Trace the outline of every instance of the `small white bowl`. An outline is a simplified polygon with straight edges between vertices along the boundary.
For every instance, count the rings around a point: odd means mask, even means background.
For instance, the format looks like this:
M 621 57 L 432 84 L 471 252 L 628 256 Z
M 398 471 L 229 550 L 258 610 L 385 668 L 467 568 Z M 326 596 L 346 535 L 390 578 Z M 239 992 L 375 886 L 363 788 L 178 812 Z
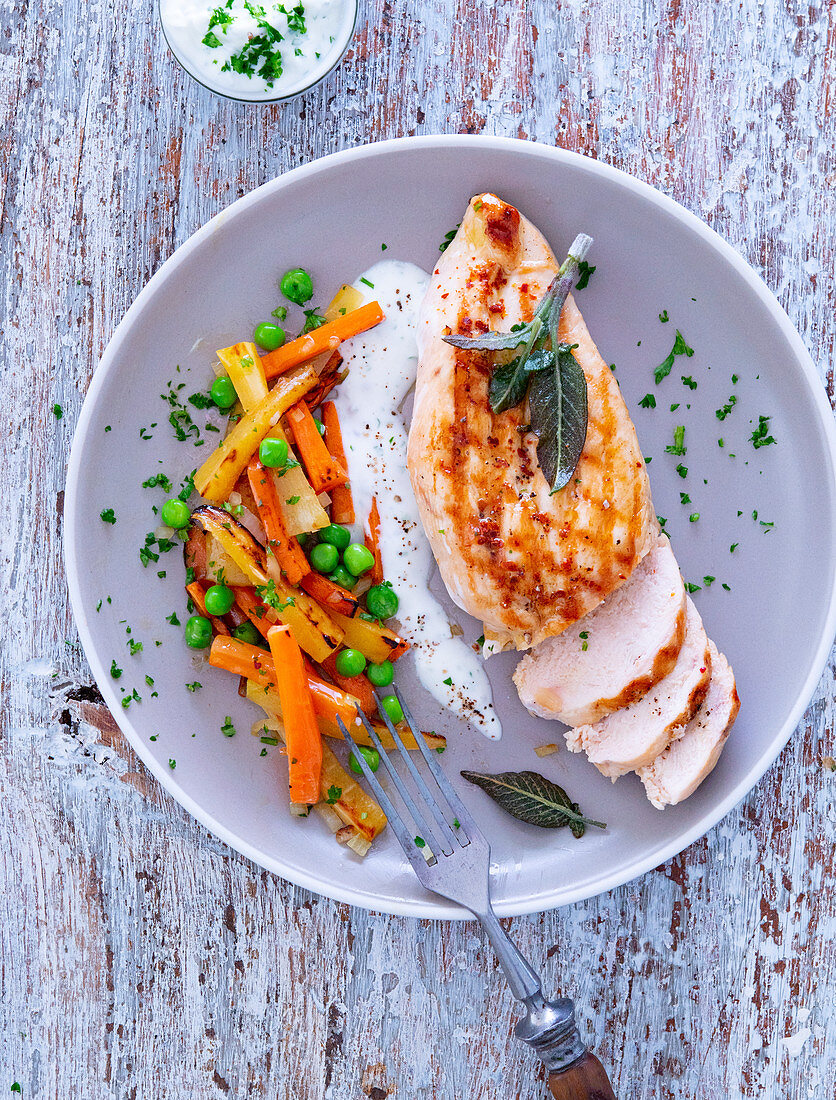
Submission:
M 171 27 L 167 25 L 163 9 L 163 0 L 157 0 L 158 13 L 163 34 L 171 54 L 186 73 L 205 89 L 220 97 L 234 102 L 267 105 L 286 102 L 316 87 L 332 72 L 344 57 L 352 40 L 356 26 L 360 0 L 340 0 L 343 7 L 342 19 L 328 51 L 324 53 L 310 72 L 293 83 L 279 94 L 275 94 L 273 89 L 265 89 L 261 92 L 250 95 L 238 94 L 211 81 L 206 74 L 196 69 L 190 62 Z

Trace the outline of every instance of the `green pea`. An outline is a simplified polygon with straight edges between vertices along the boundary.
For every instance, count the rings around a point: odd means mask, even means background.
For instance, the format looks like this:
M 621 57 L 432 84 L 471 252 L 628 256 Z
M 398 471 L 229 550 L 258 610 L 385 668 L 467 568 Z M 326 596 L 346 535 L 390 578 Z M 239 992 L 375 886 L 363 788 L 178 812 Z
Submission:
M 233 637 L 239 640 L 252 645 L 257 645 L 261 643 L 262 636 L 252 622 L 246 621 L 233 630 Z
M 187 526 L 190 520 L 190 512 L 188 506 L 178 498 L 173 498 L 164 503 L 161 510 L 161 519 L 163 524 L 177 529 L 181 529 Z
M 359 751 L 362 755 L 372 772 L 377 772 L 380 762 L 380 757 L 377 750 L 368 746 L 358 746 Z M 349 757 L 349 768 L 356 774 L 360 775 L 364 774 L 361 766 L 353 751 Z
M 352 575 L 343 565 L 338 565 L 336 569 L 329 574 L 329 579 L 350 592 L 357 583 L 357 578 Z
M 355 649 L 347 648 L 340 651 L 337 655 L 335 662 L 337 671 L 341 676 L 348 677 L 353 677 L 361 675 L 366 667 L 366 659 L 360 651 Z
M 288 443 L 284 440 L 271 437 L 266 437 L 259 446 L 259 459 L 263 466 L 273 468 L 282 468 L 287 465 L 288 457 Z
M 204 599 L 207 613 L 214 616 L 223 616 L 229 612 L 235 601 L 234 592 L 224 584 L 216 584 L 207 589 Z
M 217 377 L 210 388 L 210 397 L 218 408 L 225 410 L 232 407 L 235 403 L 237 399 L 237 394 L 233 384 L 227 375 Z
M 332 572 L 337 568 L 339 561 L 339 553 L 336 547 L 327 543 L 319 543 L 310 551 L 310 561 L 313 568 L 319 573 L 328 574 Z
M 313 285 L 311 277 L 308 272 L 301 268 L 287 271 L 283 276 L 280 283 L 280 289 L 282 294 L 295 304 L 302 305 L 311 299 L 313 295 Z
M 321 541 L 329 543 L 337 548 L 338 550 L 343 551 L 348 547 L 351 541 L 351 536 L 350 532 L 346 527 L 336 524 L 331 524 L 318 532 Z
M 371 587 L 366 594 L 366 602 L 369 613 L 379 619 L 388 619 L 397 613 L 399 606 L 399 599 L 390 584 L 382 584 Z
M 286 335 L 283 329 L 278 325 L 268 322 L 258 324 L 255 329 L 253 335 L 254 342 L 265 351 L 274 351 L 283 345 L 286 340 Z
M 385 696 L 381 701 L 381 706 L 394 725 L 404 720 L 404 714 L 400 703 L 395 695 Z
M 186 643 L 190 648 L 201 649 L 208 647 L 212 643 L 213 630 L 211 622 L 205 617 L 198 615 L 194 615 L 187 620 L 184 630 Z
M 364 544 L 352 543 L 345 549 L 343 556 L 343 562 L 347 570 L 356 577 L 361 576 L 374 566 L 375 559 L 370 550 Z
M 374 687 L 386 687 L 393 683 L 394 675 L 394 667 L 391 661 L 386 660 L 379 664 L 370 664 L 366 671 L 367 677 Z

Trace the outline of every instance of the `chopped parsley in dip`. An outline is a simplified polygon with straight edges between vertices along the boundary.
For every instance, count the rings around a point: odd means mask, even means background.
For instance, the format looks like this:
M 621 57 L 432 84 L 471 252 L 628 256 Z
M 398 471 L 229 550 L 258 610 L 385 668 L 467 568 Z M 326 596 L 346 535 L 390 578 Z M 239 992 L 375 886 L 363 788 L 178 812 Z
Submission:
M 356 0 L 173 0 L 160 0 L 160 14 L 167 41 L 177 60 L 198 80 L 213 91 L 241 100 L 273 100 L 301 92 L 322 78 L 338 62 L 352 35 L 356 11 Z

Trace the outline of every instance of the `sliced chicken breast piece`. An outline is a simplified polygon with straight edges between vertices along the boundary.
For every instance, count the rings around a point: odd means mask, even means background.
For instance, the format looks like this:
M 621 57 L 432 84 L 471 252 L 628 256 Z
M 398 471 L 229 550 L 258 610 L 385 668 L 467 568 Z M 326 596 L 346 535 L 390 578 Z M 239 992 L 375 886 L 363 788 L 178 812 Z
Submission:
M 575 727 L 594 723 L 617 710 L 638 701 L 674 668 L 685 636 L 687 593 L 668 538 L 662 535 L 628 580 L 585 618 L 567 628 L 561 635 L 543 641 L 519 662 L 513 677 L 522 702 L 532 714 L 549 719 L 556 719 Z
M 690 598 L 686 596 L 686 628 L 684 641 L 673 669 L 638 701 L 609 715 L 597 723 L 580 726 L 565 733 L 570 751 L 584 751 L 601 773 L 615 779 L 622 775 L 648 765 L 674 741 L 683 735 L 687 725 L 695 715 L 707 693 L 711 674 L 711 658 L 708 640 L 698 612 Z
M 679 739 L 673 743 L 649 765 L 638 770 L 649 800 L 655 807 L 662 809 L 667 805 L 675 805 L 691 795 L 716 765 L 739 711 L 740 703 L 732 670 L 723 654 L 718 652 L 713 642 L 709 641 L 711 660 L 711 680 L 708 692 L 700 708 Z
M 600 354 L 571 295 L 562 308 L 559 340 L 571 346 L 588 381 L 588 426 L 585 445 L 572 480 L 553 495 L 537 461 L 537 437 L 525 428 L 529 415 L 525 405 L 494 415 L 489 404 L 489 384 L 495 358 L 489 353 L 457 349 L 444 342 L 444 334 L 475 336 L 488 331 L 509 331 L 514 324 L 529 321 L 559 267 L 545 237 L 513 207 L 491 194 L 483 194 L 470 201 L 457 234 L 439 261 L 423 303 L 417 331 L 419 355 L 415 401 L 408 448 L 408 466 L 422 521 L 445 584 L 453 602 L 485 624 L 485 635 L 495 652 L 507 647 L 527 649 L 583 617 L 626 580 L 655 543 L 658 532 L 646 468 L 633 425 L 613 373 Z

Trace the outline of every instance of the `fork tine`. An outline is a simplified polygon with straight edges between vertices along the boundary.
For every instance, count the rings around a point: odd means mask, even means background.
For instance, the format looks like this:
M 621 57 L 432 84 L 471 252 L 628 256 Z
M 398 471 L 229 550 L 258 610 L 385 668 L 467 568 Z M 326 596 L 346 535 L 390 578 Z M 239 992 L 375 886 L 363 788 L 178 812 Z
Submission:
M 451 855 L 457 844 L 465 847 L 466 839 L 457 838 L 451 824 L 447 821 L 437 800 L 428 787 L 413 761 L 403 742 L 397 729 L 383 706 L 380 695 L 375 690 L 374 695 L 378 704 L 378 710 L 403 757 L 408 770 L 443 834 L 446 838 L 451 849 L 443 854 Z M 409 724 L 416 741 L 424 741 L 420 730 L 410 721 Z
M 426 869 L 427 862 L 421 852 L 416 846 L 402 817 L 377 777 L 371 770 L 353 736 L 345 726 L 338 714 L 335 719 L 346 740 L 355 748 L 355 757 L 381 806 L 405 854 L 416 871 Z
M 357 712 L 373 743 L 397 791 L 420 831 L 420 836 L 430 848 L 434 856 L 444 851 L 444 846 L 437 838 L 426 818 L 421 812 L 413 797 L 407 789 L 401 777 L 393 765 L 376 732 L 358 706 Z
M 416 741 L 428 767 L 440 789 L 464 830 L 467 837 L 473 836 L 481 837 L 482 833 L 459 796 L 455 791 L 443 770 L 440 766 L 434 752 L 430 750 L 420 733 L 415 733 Z M 393 691 L 399 701 L 408 724 L 414 733 L 419 729 L 409 707 L 398 688 L 394 686 Z

